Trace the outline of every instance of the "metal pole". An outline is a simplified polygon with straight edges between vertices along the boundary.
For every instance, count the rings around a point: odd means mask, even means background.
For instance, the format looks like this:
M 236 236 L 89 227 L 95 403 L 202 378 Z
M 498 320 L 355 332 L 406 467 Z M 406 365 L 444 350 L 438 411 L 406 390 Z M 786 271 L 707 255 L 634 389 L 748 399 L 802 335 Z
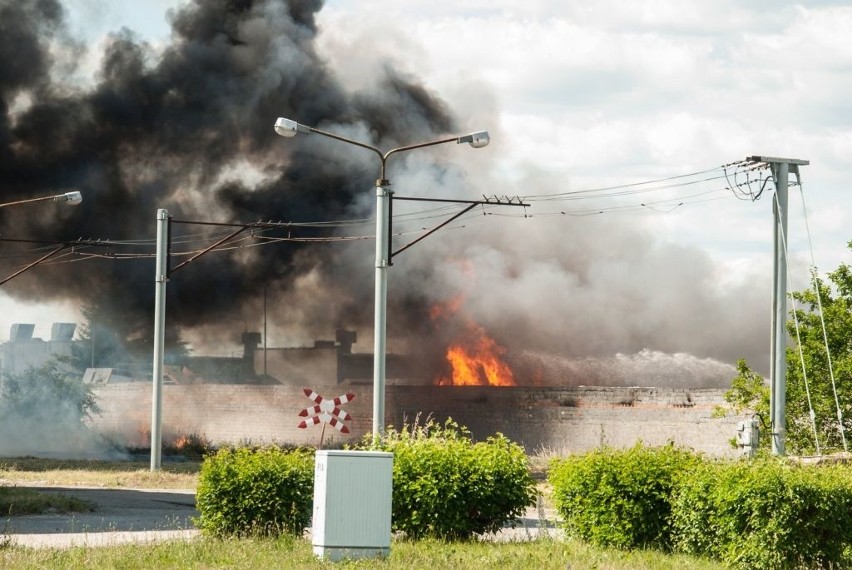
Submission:
M 167 280 L 168 211 L 160 208 L 157 212 L 157 240 L 155 282 L 155 314 L 152 385 L 153 383 L 152 406 L 151 439 L 151 451 L 150 470 L 155 471 L 161 469 L 162 449 L 162 400 L 165 330 L 165 297 Z
M 268 288 L 271 283 L 271 281 L 266 284 L 264 288 L 263 309 L 263 360 L 264 358 L 263 367 L 263 372 L 264 376 L 267 376 L 267 296 Z
M 798 174 L 799 166 L 809 164 L 808 160 L 759 156 L 749 156 L 746 161 L 757 163 L 765 163 L 770 166 L 776 190 L 773 206 L 773 237 L 774 259 L 772 315 L 772 338 L 770 350 L 770 404 L 772 451 L 774 455 L 785 456 L 786 430 L 785 410 L 786 406 L 786 326 L 787 310 L 786 306 L 787 286 L 787 219 L 789 174 L 791 169 Z
M 379 437 L 384 432 L 385 406 L 384 396 L 385 392 L 386 343 L 387 332 L 386 328 L 387 278 L 389 261 L 388 256 L 388 225 L 389 192 L 390 181 L 380 178 L 376 183 L 376 195 L 377 199 L 376 212 L 376 251 L 375 296 L 373 390 L 373 438 Z
M 773 211 L 774 215 L 774 280 L 772 329 L 773 333 L 771 379 L 771 406 L 772 454 L 781 456 L 785 455 L 786 428 L 785 414 L 786 400 L 786 336 L 787 254 L 786 250 L 787 236 L 788 182 L 789 165 L 786 161 L 772 164 L 773 176 L 775 180 L 776 194 Z

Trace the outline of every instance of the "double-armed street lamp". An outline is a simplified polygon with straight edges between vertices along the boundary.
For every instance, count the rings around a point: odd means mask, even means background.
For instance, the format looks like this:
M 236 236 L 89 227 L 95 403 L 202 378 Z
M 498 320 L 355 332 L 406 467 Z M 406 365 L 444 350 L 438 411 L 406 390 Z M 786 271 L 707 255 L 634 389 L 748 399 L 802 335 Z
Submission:
M 10 206 L 19 205 L 37 202 L 46 201 L 64 202 L 70 205 L 79 205 L 82 201 L 82 194 L 78 191 L 72 191 L 61 194 L 22 200 L 0 204 L 0 208 Z
M 386 337 L 387 271 L 390 264 L 391 248 L 389 232 L 390 214 L 390 182 L 386 177 L 386 164 L 389 157 L 394 154 L 425 147 L 454 142 L 459 144 L 467 143 L 474 148 L 481 148 L 489 144 L 490 138 L 487 131 L 480 131 L 469 134 L 400 147 L 384 152 L 372 145 L 350 139 L 284 118 L 278 118 L 274 126 L 276 133 L 289 139 L 298 133 L 317 134 L 372 151 L 380 158 L 380 174 L 376 184 L 376 237 L 375 292 L 374 352 L 373 379 L 373 436 L 380 436 L 384 430 L 386 363 Z

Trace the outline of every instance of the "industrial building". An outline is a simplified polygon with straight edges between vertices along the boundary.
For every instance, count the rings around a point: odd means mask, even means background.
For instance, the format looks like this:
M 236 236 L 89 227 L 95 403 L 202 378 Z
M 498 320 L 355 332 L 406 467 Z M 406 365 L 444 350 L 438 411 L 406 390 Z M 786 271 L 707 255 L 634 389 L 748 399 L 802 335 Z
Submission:
M 37 368 L 42 366 L 54 357 L 71 357 L 73 353 L 74 335 L 76 328 L 76 324 L 59 322 L 52 325 L 50 339 L 34 338 L 35 324 L 16 323 L 11 326 L 9 340 L 0 345 L 0 378 L 23 373 L 30 367 Z

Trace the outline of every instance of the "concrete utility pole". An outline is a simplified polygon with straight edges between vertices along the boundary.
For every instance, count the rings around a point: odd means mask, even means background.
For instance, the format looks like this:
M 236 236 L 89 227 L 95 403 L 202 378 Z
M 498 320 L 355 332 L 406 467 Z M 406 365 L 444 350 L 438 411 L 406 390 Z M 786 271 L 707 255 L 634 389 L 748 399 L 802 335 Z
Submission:
M 776 198 L 773 202 L 774 226 L 773 236 L 774 256 L 772 319 L 772 338 L 770 362 L 770 399 L 772 454 L 781 456 L 785 455 L 786 427 L 785 413 L 786 401 L 786 328 L 787 310 L 786 306 L 787 286 L 787 221 L 789 174 L 792 172 L 798 175 L 798 166 L 810 164 L 808 160 L 757 156 L 751 156 L 748 161 L 766 163 L 770 166 L 776 189 Z
M 168 279 L 168 265 L 167 261 L 169 236 L 168 235 L 169 218 L 167 209 L 158 209 L 157 214 L 157 239 L 155 281 L 155 311 L 152 384 L 153 384 L 152 405 L 150 471 L 156 471 L 161 468 L 162 448 L 162 401 L 165 331 L 165 320 L 166 286 Z

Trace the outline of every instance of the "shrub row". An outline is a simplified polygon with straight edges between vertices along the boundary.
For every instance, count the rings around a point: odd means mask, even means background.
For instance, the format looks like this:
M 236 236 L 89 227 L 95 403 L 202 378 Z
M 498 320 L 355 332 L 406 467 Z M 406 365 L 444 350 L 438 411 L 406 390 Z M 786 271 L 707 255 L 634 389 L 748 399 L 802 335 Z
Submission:
M 753 463 L 740 462 L 726 464 L 705 462 L 683 479 L 673 499 L 673 526 L 677 549 L 682 552 L 705 555 L 718 559 L 731 566 L 743 568 L 809 568 L 850 567 L 852 556 L 852 482 L 848 467 L 838 466 L 805 467 L 771 460 L 765 460 Z
M 558 459 L 552 464 L 548 478 L 553 487 L 554 500 L 567 532 L 591 543 L 625 549 L 654 547 L 666 550 L 670 545 L 671 496 L 677 475 L 700 461 L 694 454 L 671 447 L 651 449 L 638 446 L 627 450 L 602 448 L 584 455 Z
M 629 450 L 601 449 L 584 455 L 554 460 L 548 478 L 553 485 L 554 499 L 567 533 L 596 544 L 628 549 L 650 547 L 710 557 L 736 568 L 763 569 L 850 567 L 852 558 L 852 476 L 848 467 L 802 466 L 768 458 L 755 461 L 715 461 L 671 447 L 653 449 L 637 446 Z
M 375 443 L 366 438 L 363 447 L 394 453 L 393 474 L 392 528 L 413 538 L 432 537 L 447 539 L 463 539 L 478 534 L 497 531 L 506 524 L 512 524 L 537 499 L 535 484 L 530 475 L 524 449 L 499 433 L 483 442 L 473 442 L 468 431 L 449 420 L 443 425 L 432 423 L 408 426 L 399 431 L 390 428 L 381 440 Z
M 314 472 L 313 453 L 303 450 L 283 450 L 277 447 L 220 449 L 216 454 L 206 457 L 202 464 L 196 496 L 196 504 L 201 517 L 194 521 L 202 532 L 213 535 L 276 535 L 284 533 L 301 535 L 311 522 Z
M 393 473 L 392 528 L 413 538 L 430 537 L 458 539 L 496 530 L 517 519 L 536 498 L 535 484 L 530 475 L 524 449 L 499 434 L 483 442 L 474 442 L 466 430 L 451 422 L 441 425 L 430 422 L 420 426 L 407 426 L 401 430 L 388 429 L 384 437 L 374 442 L 369 435 L 357 448 L 394 452 Z M 251 449 L 222 449 L 204 459 L 197 492 L 197 507 L 201 515 L 195 522 L 204 533 L 218 535 L 277 534 L 286 533 L 300 535 L 310 523 L 313 503 L 313 453 L 302 450 L 286 451 L 279 448 Z

